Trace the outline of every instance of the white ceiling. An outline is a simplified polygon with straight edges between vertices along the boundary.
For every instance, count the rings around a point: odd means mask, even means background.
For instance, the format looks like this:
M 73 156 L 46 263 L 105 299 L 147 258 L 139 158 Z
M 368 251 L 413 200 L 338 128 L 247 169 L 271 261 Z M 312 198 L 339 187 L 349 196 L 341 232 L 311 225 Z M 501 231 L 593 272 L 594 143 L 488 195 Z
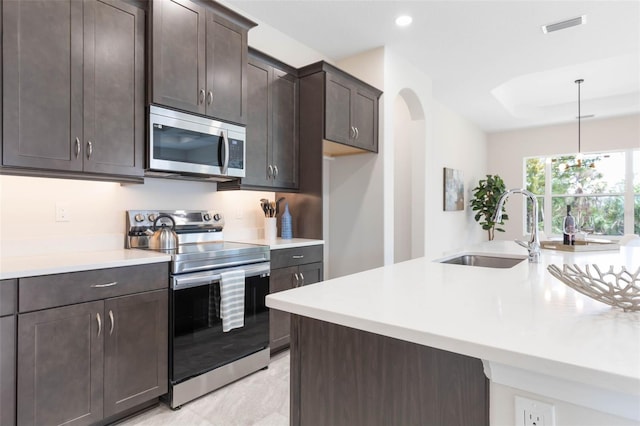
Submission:
M 640 0 L 564 1 L 526 1 L 514 0 L 492 1 L 444 1 L 424 0 L 420 1 L 234 0 L 228 2 L 234 7 L 298 40 L 328 57 L 338 60 L 380 46 L 392 49 L 431 76 L 435 98 L 488 132 L 572 121 L 577 115 L 577 86 L 573 81 L 583 77 L 581 115 L 594 115 L 599 118 L 640 112 Z M 548 34 L 542 34 L 540 26 L 580 16 L 587 15 L 587 24 Z M 412 14 L 413 25 L 400 29 L 393 23 L 399 14 Z

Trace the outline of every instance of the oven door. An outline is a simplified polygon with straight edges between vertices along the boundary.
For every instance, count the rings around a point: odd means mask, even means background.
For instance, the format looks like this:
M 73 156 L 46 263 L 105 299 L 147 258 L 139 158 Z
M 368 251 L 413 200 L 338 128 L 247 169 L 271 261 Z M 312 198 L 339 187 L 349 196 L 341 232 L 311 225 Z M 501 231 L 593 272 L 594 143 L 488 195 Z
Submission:
M 170 333 L 170 376 L 172 384 L 176 384 L 239 359 L 268 347 L 269 341 L 269 311 L 265 304 L 265 298 L 269 291 L 269 280 L 270 262 L 176 276 L 172 278 Z M 220 272 L 242 268 L 245 272 L 245 308 L 244 327 L 225 332 L 222 331 L 222 322 L 219 315 L 220 309 Z

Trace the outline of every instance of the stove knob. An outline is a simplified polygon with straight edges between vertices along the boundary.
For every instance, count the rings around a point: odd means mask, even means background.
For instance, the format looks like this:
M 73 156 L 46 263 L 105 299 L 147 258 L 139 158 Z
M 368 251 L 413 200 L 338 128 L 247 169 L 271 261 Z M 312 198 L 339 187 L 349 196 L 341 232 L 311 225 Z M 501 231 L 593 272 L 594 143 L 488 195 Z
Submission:
M 221 219 L 221 215 L 217 213 L 215 215 L 214 213 L 213 219 L 216 221 L 220 221 Z
M 143 214 L 136 214 L 134 218 L 136 222 L 143 222 L 144 220 L 145 219 Z
M 204 213 L 203 217 L 204 221 L 210 221 L 211 219 L 211 215 L 208 213 Z
M 157 217 L 156 214 L 149 214 L 148 216 L 148 220 L 151 222 L 154 222 L 155 221 Z

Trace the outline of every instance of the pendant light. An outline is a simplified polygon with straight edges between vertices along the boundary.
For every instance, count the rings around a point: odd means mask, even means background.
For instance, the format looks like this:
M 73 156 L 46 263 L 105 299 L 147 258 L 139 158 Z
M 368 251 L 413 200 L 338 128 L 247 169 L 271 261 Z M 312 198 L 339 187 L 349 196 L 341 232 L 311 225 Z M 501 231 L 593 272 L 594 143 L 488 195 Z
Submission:
M 585 81 L 582 79 L 578 79 L 574 81 L 578 87 L 578 116 L 577 114 L 578 122 L 578 148 L 577 153 L 575 157 L 575 161 L 573 164 L 567 163 L 561 164 L 560 166 L 563 171 L 569 168 L 579 168 L 583 167 L 583 158 L 581 150 L 581 117 L 582 119 L 581 110 L 581 84 Z M 595 168 L 595 162 L 589 162 L 589 168 Z M 584 165 L 586 167 L 586 161 Z

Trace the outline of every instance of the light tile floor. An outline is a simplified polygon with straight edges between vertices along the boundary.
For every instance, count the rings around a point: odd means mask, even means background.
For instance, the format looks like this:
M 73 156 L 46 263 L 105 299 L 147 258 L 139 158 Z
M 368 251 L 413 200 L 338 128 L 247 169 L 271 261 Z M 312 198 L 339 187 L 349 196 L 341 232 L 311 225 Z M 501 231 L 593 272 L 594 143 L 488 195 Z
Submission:
M 168 406 L 162 403 L 157 407 L 125 421 L 119 426 L 161 426 L 165 425 L 188 426 L 287 426 L 289 422 L 289 352 L 286 351 L 272 358 L 268 369 L 262 370 L 186 404 L 176 411 L 171 410 Z

